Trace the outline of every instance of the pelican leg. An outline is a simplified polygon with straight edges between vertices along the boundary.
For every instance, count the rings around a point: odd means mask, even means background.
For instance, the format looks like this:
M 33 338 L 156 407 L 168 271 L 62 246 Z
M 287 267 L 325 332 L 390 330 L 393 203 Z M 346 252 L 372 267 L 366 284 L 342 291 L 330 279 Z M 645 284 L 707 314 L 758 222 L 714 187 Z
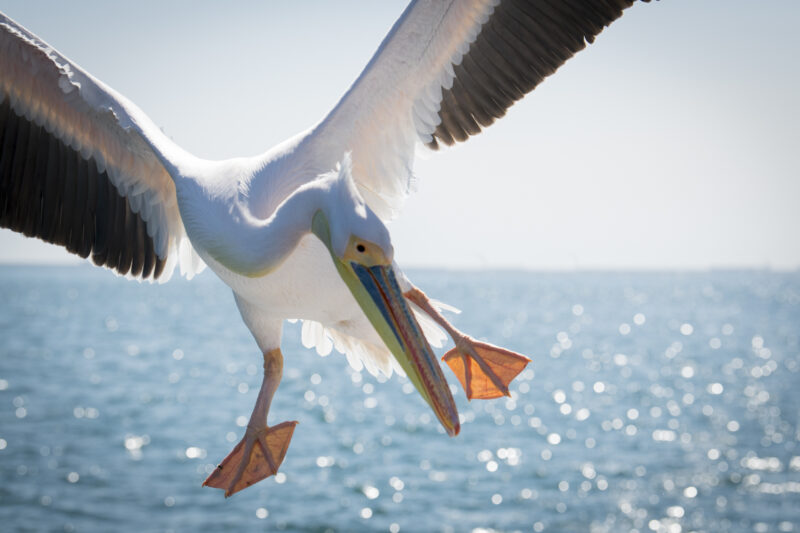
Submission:
M 446 353 L 443 358 L 462 384 L 468 399 L 490 399 L 509 395 L 508 385 L 525 367 L 531 361 L 526 356 L 486 343 L 474 339 L 455 328 L 432 304 L 423 291 L 415 287 L 403 294 L 407 299 L 415 304 L 439 324 L 453 339 L 455 347 Z
M 225 490 L 226 498 L 276 473 L 284 458 L 297 421 L 285 422 L 269 427 L 266 422 L 272 398 L 280 382 L 283 366 L 283 357 L 279 348 L 264 353 L 264 378 L 249 422 L 244 437 L 208 477 L 202 485 Z

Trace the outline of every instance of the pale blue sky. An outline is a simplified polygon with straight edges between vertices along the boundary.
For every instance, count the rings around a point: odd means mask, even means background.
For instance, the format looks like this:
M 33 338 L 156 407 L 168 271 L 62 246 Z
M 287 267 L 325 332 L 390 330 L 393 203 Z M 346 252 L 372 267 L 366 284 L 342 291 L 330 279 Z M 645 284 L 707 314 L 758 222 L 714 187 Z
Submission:
M 664 0 L 635 7 L 487 131 L 463 145 L 417 162 L 419 192 L 410 199 L 401 218 L 390 226 L 400 265 L 462 267 L 515 267 L 535 269 L 618 268 L 800 267 L 800 36 L 800 3 L 795 0 Z M 0 8 L 100 79 L 133 100 L 182 146 L 202 157 L 219 158 L 254 154 L 315 123 L 330 109 L 356 77 L 405 5 L 403 0 L 372 2 L 118 2 L 84 1 L 79 3 L 0 0 Z M 67 252 L 1 230 L 0 262 L 64 261 Z

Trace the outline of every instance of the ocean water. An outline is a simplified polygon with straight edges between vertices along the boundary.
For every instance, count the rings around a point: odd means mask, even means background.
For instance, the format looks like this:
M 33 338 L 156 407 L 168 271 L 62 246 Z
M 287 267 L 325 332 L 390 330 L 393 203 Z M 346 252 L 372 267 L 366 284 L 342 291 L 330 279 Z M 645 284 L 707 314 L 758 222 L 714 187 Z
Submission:
M 301 345 L 298 325 L 287 325 L 284 336 L 285 370 L 269 422 L 300 421 L 280 474 L 225 500 L 221 491 L 200 487 L 205 476 L 241 437 L 261 379 L 261 356 L 239 317 L 229 291 L 210 274 L 158 286 L 127 281 L 88 267 L 0 267 L 0 531 L 598 531 L 678 532 L 703 531 L 800 532 L 800 274 L 760 272 L 661 273 L 563 273 L 411 271 L 411 278 L 431 295 L 464 310 L 454 320 L 466 333 L 529 355 L 534 361 L 513 385 L 511 399 L 467 402 L 461 392 L 457 400 L 463 423 L 458 438 L 446 437 L 428 408 L 404 378 L 379 379 L 350 369 L 342 355 L 319 356 Z

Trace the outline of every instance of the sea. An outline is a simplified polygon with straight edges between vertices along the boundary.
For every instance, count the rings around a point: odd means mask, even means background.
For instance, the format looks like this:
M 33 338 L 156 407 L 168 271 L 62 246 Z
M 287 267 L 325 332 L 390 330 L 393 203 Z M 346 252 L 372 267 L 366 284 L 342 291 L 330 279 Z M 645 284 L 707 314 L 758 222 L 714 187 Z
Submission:
M 459 436 L 449 438 L 406 378 L 385 379 L 352 370 L 338 352 L 322 357 L 302 346 L 300 324 L 286 324 L 283 342 L 285 373 L 273 403 L 269 422 L 300 421 L 279 474 L 226 499 L 221 491 L 200 486 L 205 478 L 242 436 L 261 381 L 261 355 L 238 314 L 230 291 L 208 271 L 191 281 L 175 279 L 163 285 L 133 282 L 87 265 L 63 267 L 0 266 L 0 531 L 181 531 L 596 532 L 800 532 L 800 274 L 765 271 L 638 272 L 409 271 L 410 278 L 428 294 L 463 310 L 451 320 L 471 336 L 529 355 L 533 363 L 513 382 L 510 398 L 468 402 L 459 388 L 457 402 L 463 425 Z M 458 380 L 446 370 L 455 391 Z

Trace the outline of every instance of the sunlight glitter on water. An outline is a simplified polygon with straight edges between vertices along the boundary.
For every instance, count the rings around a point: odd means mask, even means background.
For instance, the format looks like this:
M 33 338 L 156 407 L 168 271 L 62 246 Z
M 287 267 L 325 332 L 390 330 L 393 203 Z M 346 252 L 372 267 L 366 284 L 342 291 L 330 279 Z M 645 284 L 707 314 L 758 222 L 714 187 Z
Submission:
M 455 322 L 467 332 L 532 356 L 534 361 L 513 384 L 511 398 L 467 403 L 458 390 L 461 436 L 448 439 L 407 379 L 382 380 L 350 369 L 336 352 L 323 359 L 301 347 L 299 325 L 286 329 L 286 367 L 270 421 L 300 420 L 280 474 L 226 501 L 199 483 L 242 435 L 261 377 L 257 349 L 239 320 L 229 292 L 205 279 L 150 288 L 93 273 L 56 275 L 6 270 L 0 288 L 9 306 L 0 308 L 0 460 L 0 470 L 14 492 L 0 502 L 2 523 L 20 523 L 48 507 L 48 529 L 88 529 L 103 516 L 125 517 L 133 530 L 154 526 L 240 530 L 267 529 L 485 530 L 582 531 L 799 531 L 797 474 L 800 470 L 797 375 L 800 370 L 798 333 L 800 276 L 758 273 L 673 275 L 579 274 L 421 274 L 411 277 L 429 293 L 465 309 Z M 125 313 L 107 302 L 126 302 Z M 219 522 L 222 511 L 236 520 Z M 82 509 L 79 518 L 65 509 Z

